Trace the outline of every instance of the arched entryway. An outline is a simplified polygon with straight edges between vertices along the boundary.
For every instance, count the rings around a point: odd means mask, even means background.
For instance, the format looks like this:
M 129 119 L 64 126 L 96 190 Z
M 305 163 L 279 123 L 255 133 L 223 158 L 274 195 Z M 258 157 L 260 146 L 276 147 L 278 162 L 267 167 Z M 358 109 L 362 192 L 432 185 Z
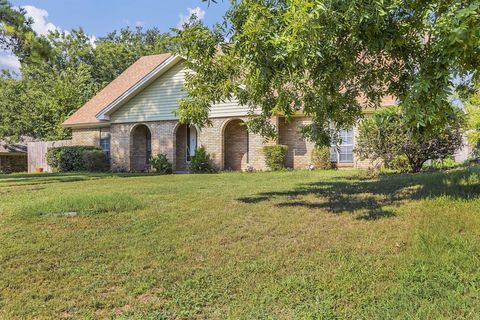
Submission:
M 231 170 L 236 171 L 244 169 L 249 161 L 248 155 L 249 142 L 247 128 L 245 122 L 240 119 L 235 119 L 228 122 L 225 126 L 223 132 L 224 160 L 223 166 L 224 170 Z
M 151 133 L 149 129 L 146 125 L 141 124 L 133 128 L 130 137 L 130 170 L 142 172 L 147 171 L 149 167 L 148 163 L 151 157 Z
M 195 126 L 183 124 L 177 126 L 175 134 L 175 171 L 188 171 L 188 164 L 190 161 L 191 157 L 195 155 L 196 150 L 198 146 L 198 131 Z

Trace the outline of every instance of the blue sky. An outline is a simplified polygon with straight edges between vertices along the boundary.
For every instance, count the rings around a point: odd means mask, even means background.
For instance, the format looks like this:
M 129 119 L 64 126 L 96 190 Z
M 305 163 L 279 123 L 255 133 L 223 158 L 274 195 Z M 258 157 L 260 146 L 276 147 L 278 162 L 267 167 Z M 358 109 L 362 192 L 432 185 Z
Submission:
M 86 33 L 97 38 L 102 36 L 113 30 L 127 26 L 134 27 L 138 25 L 148 28 L 157 27 L 162 31 L 168 31 L 173 27 L 177 27 L 182 19 L 187 19 L 193 11 L 208 24 L 212 25 L 216 22 L 221 22 L 223 15 L 229 6 L 229 0 L 220 1 L 216 4 L 209 5 L 199 0 L 9 0 L 13 5 L 19 7 L 25 7 L 28 14 L 35 20 L 34 30 L 41 34 L 45 34 L 49 30 L 55 29 L 70 30 L 74 28 L 83 27 Z M 5 53 L 0 53 L 0 68 L 17 68 L 18 63 L 14 57 Z

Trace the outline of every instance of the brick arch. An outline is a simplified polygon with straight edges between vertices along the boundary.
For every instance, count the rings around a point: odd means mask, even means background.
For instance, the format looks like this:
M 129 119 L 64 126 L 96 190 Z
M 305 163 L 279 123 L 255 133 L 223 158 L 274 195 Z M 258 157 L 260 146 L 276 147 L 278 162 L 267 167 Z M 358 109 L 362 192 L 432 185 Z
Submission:
M 249 161 L 249 137 L 246 125 L 242 119 L 237 118 L 235 119 L 231 119 L 225 122 L 222 129 L 223 159 L 223 169 L 237 171 L 244 169 Z
M 188 127 L 195 129 L 196 142 L 198 143 L 196 145 L 197 149 L 200 145 L 199 136 L 200 131 L 198 127 L 185 124 L 178 122 L 175 127 L 173 132 L 174 158 L 174 167 L 176 171 L 189 171 L 188 165 L 187 152 L 187 133 Z
M 152 131 L 150 127 L 146 124 L 136 124 L 130 131 L 130 170 L 142 172 L 147 171 L 149 167 L 148 162 L 151 156 L 151 151 Z

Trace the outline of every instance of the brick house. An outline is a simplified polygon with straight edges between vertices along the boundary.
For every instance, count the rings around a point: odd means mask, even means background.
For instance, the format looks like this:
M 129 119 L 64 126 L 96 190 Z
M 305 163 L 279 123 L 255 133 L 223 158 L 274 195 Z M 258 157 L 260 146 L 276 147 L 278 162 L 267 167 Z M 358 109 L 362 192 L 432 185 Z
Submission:
M 263 146 L 279 143 L 289 146 L 285 165 L 292 168 L 306 168 L 310 163 L 311 152 L 314 146 L 311 142 L 303 140 L 298 130 L 299 126 L 307 123 L 311 120 L 301 114 L 288 124 L 283 117 L 272 118 L 278 129 L 278 141 L 265 142 L 261 136 L 248 132 L 244 124 L 248 117 L 248 108 L 240 105 L 234 101 L 213 105 L 210 111 L 211 126 L 200 129 L 179 123 L 175 115 L 179 99 L 185 96 L 184 86 L 186 69 L 182 57 L 165 54 L 141 57 L 131 66 L 64 122 L 64 126 L 72 129 L 72 141 L 74 145 L 98 145 L 108 154 L 113 171 L 142 171 L 146 169 L 149 157 L 161 153 L 166 154 L 174 166 L 174 171 L 187 171 L 189 160 L 198 146 L 204 146 L 217 167 L 223 170 L 244 170 L 248 165 L 257 170 L 267 170 L 263 152 Z M 356 128 L 341 133 L 343 144 L 338 148 L 332 148 L 332 158 L 339 166 L 354 167 L 367 166 L 368 162 L 358 162 L 353 153 Z M 384 105 L 393 105 L 392 97 L 384 100 Z
M 16 143 L 8 143 L 4 141 L 0 140 L 0 173 L 23 172 L 27 172 L 27 147 L 26 143 L 22 142 Z

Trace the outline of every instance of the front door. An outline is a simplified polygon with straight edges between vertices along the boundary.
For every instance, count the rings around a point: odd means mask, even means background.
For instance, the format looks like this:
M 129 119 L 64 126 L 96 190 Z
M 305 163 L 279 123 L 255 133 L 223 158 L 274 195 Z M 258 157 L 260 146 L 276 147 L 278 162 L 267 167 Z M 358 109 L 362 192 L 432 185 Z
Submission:
M 187 161 L 190 161 L 191 157 L 195 155 L 195 152 L 197 148 L 197 131 L 195 127 L 193 126 L 187 126 Z

